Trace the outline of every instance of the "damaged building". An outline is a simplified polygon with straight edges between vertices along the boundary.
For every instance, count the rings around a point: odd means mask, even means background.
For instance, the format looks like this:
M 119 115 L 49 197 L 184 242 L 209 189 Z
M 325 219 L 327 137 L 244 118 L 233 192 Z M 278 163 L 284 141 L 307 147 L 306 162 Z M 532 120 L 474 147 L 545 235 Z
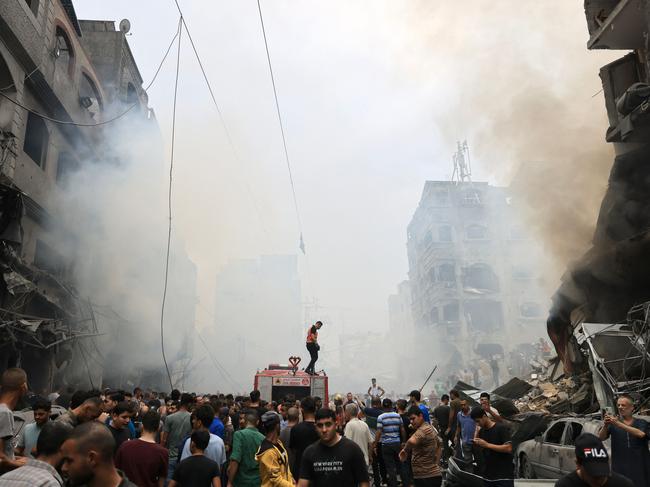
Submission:
M 611 398 L 615 393 L 647 388 L 645 368 L 649 324 L 642 311 L 648 307 L 642 303 L 650 300 L 650 190 L 650 119 L 648 115 L 650 104 L 650 54 L 647 41 L 650 30 L 650 2 L 643 0 L 585 0 L 585 9 L 589 38 L 587 44 L 588 49 L 607 49 L 624 51 L 622 57 L 602 67 L 600 73 L 609 127 L 604 131 L 606 141 L 613 144 L 616 156 L 611 169 L 607 190 L 602 202 L 591 247 L 577 262 L 571 264 L 553 298 L 553 304 L 547 323 L 548 332 L 567 372 L 578 373 L 589 365 L 597 377 L 603 379 L 599 399 L 606 405 L 613 405 Z
M 535 265 L 540 261 L 536 256 L 539 250 L 520 225 L 507 188 L 491 186 L 486 182 L 459 181 L 427 181 L 417 209 L 408 227 L 407 244 L 412 317 L 416 331 L 431 330 L 442 345 L 452 356 L 468 358 L 478 355 L 490 360 L 495 354 L 503 357 L 514 347 L 523 342 L 535 340 L 544 320 L 545 297 Z
M 106 154 L 105 136 L 110 126 L 81 126 L 108 120 L 131 105 L 136 107 L 127 115 L 146 121 L 153 131 L 158 131 L 156 120 L 148 106 L 140 75 L 123 31 L 116 29 L 114 21 L 78 21 L 72 0 L 0 0 L 0 273 L 0 370 L 18 365 L 27 371 L 32 389 L 38 393 L 68 384 L 100 386 L 103 373 L 96 338 L 111 331 L 97 323 L 100 317 L 92 303 L 75 286 L 75 230 L 64 227 L 55 203 L 63 192 L 70 191 L 67 178 L 85 165 L 120 157 Z M 121 321 L 118 314 L 103 310 L 101 314 L 112 322 Z

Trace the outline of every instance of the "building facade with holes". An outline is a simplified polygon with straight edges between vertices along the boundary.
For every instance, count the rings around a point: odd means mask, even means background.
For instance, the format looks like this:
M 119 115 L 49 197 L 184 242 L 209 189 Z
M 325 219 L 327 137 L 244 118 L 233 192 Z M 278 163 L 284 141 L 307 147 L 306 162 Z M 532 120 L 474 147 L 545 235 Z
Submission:
M 537 257 L 542 251 L 523 229 L 507 189 L 479 182 L 427 181 L 417 209 L 408 227 L 407 244 L 409 267 L 408 294 L 403 288 L 400 292 L 402 302 L 410 292 L 412 320 L 418 337 L 422 331 L 431 332 L 431 340 L 442 345 L 441 349 L 466 363 L 478 355 L 488 359 L 493 351 L 502 349 L 504 355 L 519 343 L 533 340 L 542 334 L 547 299 L 540 283 Z
M 59 371 L 75 369 L 74 361 L 78 359 L 70 341 L 71 337 L 90 336 L 97 331 L 93 310 L 74 290 L 74 262 L 68 257 L 75 238 L 68 236 L 56 213 L 57 198 L 67 190 L 67 177 L 84 165 L 100 159 L 98 152 L 104 151 L 107 126 L 78 126 L 106 120 L 117 114 L 130 104 L 136 105 L 131 116 L 151 121 L 152 130 L 158 130 L 153 112 L 149 109 L 141 78 L 123 32 L 116 30 L 113 22 L 78 21 L 72 0 L 0 0 L 0 269 L 4 278 L 0 280 L 0 321 L 5 325 L 0 331 L 0 369 L 18 365 L 27 369 L 34 390 L 46 389 L 56 383 Z M 56 123 L 31 112 L 24 107 L 50 118 L 69 123 Z M 101 160 L 111 159 L 103 152 Z

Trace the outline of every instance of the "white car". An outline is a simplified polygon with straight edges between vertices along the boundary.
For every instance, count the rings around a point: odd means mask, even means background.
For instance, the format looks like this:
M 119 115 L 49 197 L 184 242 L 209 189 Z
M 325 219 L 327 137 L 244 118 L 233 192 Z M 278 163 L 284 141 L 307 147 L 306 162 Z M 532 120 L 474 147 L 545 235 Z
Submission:
M 517 473 L 520 478 L 533 479 L 537 478 L 544 479 L 558 479 L 576 469 L 574 440 L 582 433 L 591 433 L 597 435 L 603 424 L 602 420 L 589 417 L 566 417 L 551 422 L 544 433 L 536 438 L 522 442 L 516 450 Z M 609 439 L 603 443 L 609 452 Z

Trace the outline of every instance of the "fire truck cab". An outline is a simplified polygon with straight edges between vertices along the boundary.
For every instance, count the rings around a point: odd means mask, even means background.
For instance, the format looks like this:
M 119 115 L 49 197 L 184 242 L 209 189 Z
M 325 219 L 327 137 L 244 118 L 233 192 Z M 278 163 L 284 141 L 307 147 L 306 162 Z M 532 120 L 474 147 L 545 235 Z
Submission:
M 287 394 L 293 394 L 297 400 L 301 399 L 308 396 L 317 396 L 326 401 L 328 397 L 328 376 L 323 372 L 316 375 L 311 375 L 297 369 L 297 365 L 299 361 L 291 360 L 296 358 L 291 356 L 290 361 L 290 365 L 271 364 L 266 368 L 262 370 L 258 370 L 254 379 L 254 389 L 259 390 L 261 399 L 268 402 L 273 401 L 281 402 Z

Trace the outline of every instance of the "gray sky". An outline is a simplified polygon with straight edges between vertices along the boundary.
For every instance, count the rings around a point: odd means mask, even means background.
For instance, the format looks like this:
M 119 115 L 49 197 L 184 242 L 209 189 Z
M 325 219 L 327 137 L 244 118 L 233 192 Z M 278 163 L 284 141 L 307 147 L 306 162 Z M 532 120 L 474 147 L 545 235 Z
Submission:
M 563 126 L 584 126 L 585 141 L 604 147 L 605 116 L 603 103 L 597 71 L 613 54 L 586 51 L 587 31 L 581 2 L 517 0 L 496 2 L 448 0 L 312 1 L 262 0 L 262 5 L 302 218 L 308 260 L 301 259 L 304 297 L 317 296 L 323 305 L 344 310 L 346 330 L 387 327 L 387 297 L 407 274 L 406 229 L 426 179 L 447 179 L 451 172 L 451 156 L 457 139 L 467 138 L 474 153 L 475 179 L 505 184 L 516 167 L 525 160 L 563 159 L 562 147 L 550 155 L 546 142 L 530 135 L 543 132 L 562 137 Z M 216 270 L 228 259 L 297 252 L 298 234 L 255 0 L 184 1 L 180 2 L 239 154 L 238 160 L 233 156 L 185 36 L 181 59 L 175 180 L 175 228 L 199 269 L 199 322 L 211 323 Z M 176 28 L 178 17 L 173 1 L 89 0 L 74 4 L 80 19 L 131 20 L 130 45 L 146 84 L 150 80 Z M 150 93 L 150 105 L 155 108 L 165 140 L 169 140 L 174 59 L 170 58 Z M 536 110 L 550 98 L 563 107 L 562 116 L 554 120 L 537 116 Z M 554 165 L 555 176 L 570 179 L 570 168 Z M 596 196 L 606 182 L 600 178 L 593 183 Z

